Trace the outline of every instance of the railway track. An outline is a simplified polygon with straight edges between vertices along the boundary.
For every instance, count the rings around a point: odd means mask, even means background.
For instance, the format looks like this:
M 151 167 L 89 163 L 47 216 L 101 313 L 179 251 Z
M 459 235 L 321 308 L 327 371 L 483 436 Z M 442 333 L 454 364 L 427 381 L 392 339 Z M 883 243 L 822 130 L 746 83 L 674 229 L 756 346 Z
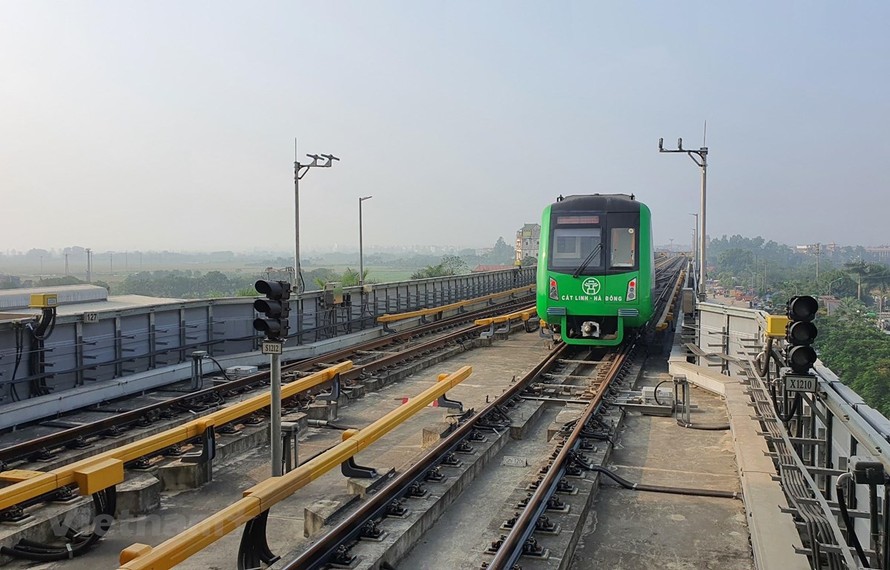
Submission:
M 634 347 L 626 346 L 618 351 L 589 353 L 590 360 L 579 360 L 579 350 L 560 343 L 535 367 L 503 394 L 478 412 L 470 412 L 423 458 L 382 487 L 355 512 L 343 520 L 306 550 L 283 565 L 286 570 L 334 568 L 338 567 L 375 568 L 382 563 L 395 564 L 396 560 L 373 560 L 362 552 L 362 546 L 379 540 L 387 532 L 387 521 L 395 521 L 398 526 L 414 507 L 413 498 L 448 496 L 448 490 L 440 487 L 456 477 L 455 470 L 476 470 L 495 468 L 490 466 L 476 466 L 470 462 L 480 458 L 488 438 L 509 438 L 513 414 L 527 397 L 536 401 L 539 409 L 546 404 L 534 396 L 542 388 L 553 387 L 552 371 L 569 364 L 576 379 L 574 386 L 581 391 L 590 390 L 589 402 L 572 433 L 558 445 L 556 457 L 548 461 L 547 472 L 531 485 L 536 489 L 514 520 L 507 535 L 498 540 L 494 560 L 487 562 L 490 568 L 510 568 L 520 556 L 534 552 L 532 533 L 541 527 L 539 521 L 558 490 L 572 487 L 565 478 L 566 469 L 574 471 L 576 463 L 585 459 L 582 450 L 591 448 L 590 434 L 600 433 L 595 424 L 595 416 L 610 388 L 629 362 Z M 588 383 L 578 381 L 582 367 L 591 371 Z M 527 437 L 544 438 L 543 434 L 536 433 Z M 419 521 L 424 514 L 415 513 Z M 436 502 L 434 509 L 443 508 Z
M 305 550 L 286 558 L 281 567 L 289 570 L 335 568 L 383 568 L 397 565 L 405 552 L 414 547 L 408 536 L 419 537 L 416 531 L 406 531 L 404 519 L 412 518 L 411 528 L 430 528 L 457 497 L 453 489 L 474 484 L 465 480 L 479 478 L 481 470 L 497 468 L 488 459 L 510 443 L 494 443 L 488 439 L 506 440 L 524 415 L 530 425 L 539 412 L 528 413 L 523 404 L 537 405 L 538 411 L 548 403 L 584 404 L 584 409 L 556 437 L 552 453 L 540 468 L 541 475 L 529 484 L 527 496 L 517 504 L 513 499 L 502 508 L 514 515 L 505 517 L 497 536 L 490 537 L 490 546 L 477 567 L 503 569 L 518 568 L 519 557 L 545 558 L 548 552 L 537 543 L 534 533 L 557 533 L 559 524 L 550 520 L 548 513 L 564 509 L 560 494 L 578 494 L 578 489 L 568 479 L 585 471 L 596 471 L 596 466 L 585 454 L 596 450 L 594 442 L 610 439 L 609 426 L 598 417 L 611 390 L 625 378 L 638 351 L 636 341 L 611 350 L 587 350 L 558 343 L 543 360 L 501 395 L 478 412 L 470 411 L 459 417 L 437 445 L 410 467 L 383 485 L 357 510 L 347 516 Z M 658 313 L 672 300 L 668 295 L 681 270 L 682 260 L 667 260 L 660 267 Z M 518 436 L 545 439 L 546 434 L 537 433 Z M 406 568 L 417 564 L 419 560 L 410 560 Z M 393 543 L 389 548 L 380 547 L 382 542 Z M 538 425 L 537 432 L 545 431 L 547 426 Z M 475 471 L 471 478 L 464 474 Z
M 360 507 L 356 517 L 363 516 L 365 520 L 350 517 L 348 522 L 338 525 L 330 534 L 329 545 L 321 540 L 285 565 L 289 568 L 319 568 L 341 559 L 349 560 L 351 547 L 379 534 L 379 522 L 404 510 L 398 501 L 422 493 L 424 484 L 432 485 L 447 477 L 441 474 L 461 463 L 460 454 L 472 454 L 474 446 L 484 447 L 487 432 L 498 435 L 511 428 L 510 411 L 541 397 L 535 386 L 554 386 L 552 379 L 545 379 L 542 375 L 579 376 L 583 374 L 554 372 L 555 367 L 587 359 L 575 353 L 567 354 L 565 345 L 556 345 L 549 356 L 524 378 L 516 382 L 497 400 L 488 404 L 478 413 L 471 410 L 460 416 L 448 435 L 423 459 L 376 491 L 372 499 Z M 346 349 L 296 363 L 285 368 L 283 378 L 294 380 L 318 367 L 324 368 L 343 360 L 354 360 L 356 367 L 340 376 L 339 387 L 347 392 L 378 374 L 385 374 L 413 359 L 420 358 L 479 335 L 486 327 L 469 325 L 465 322 L 499 313 L 515 311 L 518 303 L 501 305 L 443 320 Z M 58 449 L 88 445 L 108 433 L 147 424 L 180 411 L 210 411 L 221 407 L 226 397 L 262 387 L 268 381 L 268 371 L 131 410 L 117 408 L 114 416 L 19 444 L 0 449 L 0 460 L 13 464 L 35 459 L 35 454 L 51 454 Z M 575 381 L 571 393 L 572 399 L 586 401 L 598 409 L 614 378 L 627 358 L 616 353 L 607 361 L 588 361 L 582 366 L 593 366 L 592 380 L 585 385 Z M 531 521 L 532 532 L 540 519 L 538 494 L 535 490 L 528 506 L 514 523 L 520 538 L 511 538 L 515 533 L 511 530 L 504 538 L 505 552 L 517 544 L 521 553 L 529 550 L 529 537 L 521 538 L 528 529 L 525 521 Z M 572 462 L 577 463 L 578 453 L 573 451 L 567 466 L 562 451 L 584 445 L 584 437 L 572 444 L 569 437 L 561 446 L 552 463 L 555 470 L 572 468 Z M 248 554 L 238 558 L 242 568 L 251 568 L 257 566 Z M 554 491 L 542 491 L 545 505 L 552 498 Z M 535 488 L 545 490 L 551 480 L 546 477 Z M 305 403 L 312 400 L 313 394 L 295 396 Z M 661 271 L 670 273 L 673 262 L 668 262 Z M 669 301 L 663 292 L 659 298 L 663 304 Z M 577 422 L 578 426 L 586 425 L 590 419 Z M 431 340 L 423 340 L 429 335 L 439 335 Z M 392 499 L 383 491 L 395 493 Z M 599 352 L 596 357 L 611 354 Z M 591 427 L 578 428 L 589 432 Z
M 147 427 L 160 420 L 172 420 L 178 415 L 212 411 L 225 405 L 226 398 L 259 390 L 268 384 L 270 375 L 268 371 L 261 372 L 178 396 L 169 396 L 169 387 L 162 387 L 152 393 L 168 396 L 151 404 L 127 410 L 127 401 L 113 402 L 99 408 L 91 407 L 85 410 L 107 412 L 108 417 L 17 442 L 0 448 L 0 471 L 30 462 L 51 460 L 60 450 L 86 449 L 94 442 L 106 436 L 117 437 L 125 430 L 135 427 Z M 522 299 L 426 324 L 313 358 L 285 365 L 282 370 L 283 382 L 291 381 L 331 363 L 353 360 L 358 365 L 341 378 L 341 386 L 347 390 L 358 380 L 458 341 L 478 334 L 483 328 L 467 324 L 476 319 L 514 310 L 522 305 Z M 61 425 L 65 423 L 55 419 L 50 425 Z M 424 337 L 439 335 L 428 341 L 422 341 Z
M 560 492 L 571 492 L 576 489 L 565 476 L 570 475 L 580 475 L 582 471 L 592 469 L 585 452 L 594 449 L 594 439 L 590 436 L 598 434 L 597 416 L 609 391 L 615 381 L 621 378 L 635 353 L 636 345 L 627 344 L 610 355 L 606 369 L 595 375 L 592 384 L 593 394 L 570 433 L 557 444 L 556 456 L 550 461 L 546 471 L 533 485 L 535 489 L 520 513 L 508 521 L 509 533 L 493 543 L 494 559 L 483 568 L 513 568 L 522 555 L 539 556 L 544 555 L 544 550 L 533 536 L 535 530 L 553 531 L 556 524 L 544 515 L 547 510 L 561 511 L 564 505 L 559 498 Z M 579 368 L 588 365 L 579 363 Z

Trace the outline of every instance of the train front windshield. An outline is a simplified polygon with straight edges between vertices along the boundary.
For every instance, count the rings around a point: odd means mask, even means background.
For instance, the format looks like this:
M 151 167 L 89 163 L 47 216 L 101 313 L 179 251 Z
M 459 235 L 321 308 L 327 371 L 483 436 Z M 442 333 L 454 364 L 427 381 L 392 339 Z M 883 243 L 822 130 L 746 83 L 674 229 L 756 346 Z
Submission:
M 550 266 L 556 270 L 576 270 L 584 260 L 590 257 L 587 268 L 591 269 L 602 268 L 603 251 L 601 237 L 601 227 L 590 227 L 562 228 L 558 227 L 553 230 L 552 251 Z
M 553 216 L 550 246 L 549 269 L 570 274 L 583 265 L 582 274 L 590 275 L 620 273 L 639 268 L 638 247 L 639 213 L 616 213 L 603 216 L 583 213 L 561 214 Z

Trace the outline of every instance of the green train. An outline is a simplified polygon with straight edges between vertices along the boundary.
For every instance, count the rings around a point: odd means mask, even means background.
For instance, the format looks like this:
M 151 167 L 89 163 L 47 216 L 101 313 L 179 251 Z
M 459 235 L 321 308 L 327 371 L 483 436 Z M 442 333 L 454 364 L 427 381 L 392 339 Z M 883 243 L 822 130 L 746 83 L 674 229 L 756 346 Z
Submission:
M 537 311 L 540 318 L 555 335 L 560 335 L 565 343 L 579 345 L 614 346 L 622 343 L 628 331 L 641 328 L 653 314 L 655 276 L 653 244 L 650 209 L 632 195 L 616 194 L 594 194 L 559 197 L 543 211 L 537 273 Z

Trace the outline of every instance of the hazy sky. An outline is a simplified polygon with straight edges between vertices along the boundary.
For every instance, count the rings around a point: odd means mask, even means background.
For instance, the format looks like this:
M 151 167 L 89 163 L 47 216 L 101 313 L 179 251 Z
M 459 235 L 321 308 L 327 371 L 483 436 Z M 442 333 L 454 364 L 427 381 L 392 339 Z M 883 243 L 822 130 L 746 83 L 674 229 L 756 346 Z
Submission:
M 364 205 L 365 246 L 416 244 L 486 246 L 503 235 L 509 243 L 522 223 L 539 221 L 541 208 L 560 193 L 634 193 L 653 209 L 657 243 L 689 242 L 699 199 L 699 169 L 684 155 L 658 155 L 657 140 L 698 148 L 706 118 L 710 151 L 708 234 L 759 235 L 782 242 L 888 243 L 890 204 L 890 11 L 889 2 L 517 2 L 217 2 L 51 2 L 0 0 L 0 250 L 77 245 L 104 250 L 293 249 L 293 137 L 302 153 L 332 153 L 343 159 L 331 169 L 310 171 L 301 184 L 301 233 L 304 248 L 357 247 L 357 197 L 373 195 Z M 814 223 L 795 227 L 807 215 Z

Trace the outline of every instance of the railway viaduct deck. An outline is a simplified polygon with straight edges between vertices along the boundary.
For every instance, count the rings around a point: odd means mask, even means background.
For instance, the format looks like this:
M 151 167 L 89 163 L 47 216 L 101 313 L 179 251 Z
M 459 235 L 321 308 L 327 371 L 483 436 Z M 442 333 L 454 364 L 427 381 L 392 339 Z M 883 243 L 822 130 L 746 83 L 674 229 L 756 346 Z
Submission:
M 337 463 L 270 508 L 261 537 L 240 524 L 182 560 L 180 568 L 233 568 L 244 562 L 245 542 L 253 553 L 266 544 L 275 558 L 266 560 L 275 568 L 311 567 L 297 560 L 430 454 L 472 410 L 480 411 L 529 377 L 536 377 L 504 407 L 488 415 L 460 451 L 438 466 L 441 481 L 423 469 L 419 496 L 406 498 L 387 516 L 375 518 L 378 533 L 347 541 L 354 568 L 480 568 L 500 557 L 493 543 L 507 543 L 527 499 L 533 501 L 542 471 L 553 467 L 573 428 L 583 432 L 577 450 L 565 464 L 560 489 L 542 502 L 546 524 L 537 515 L 517 565 L 522 568 L 737 568 L 878 567 L 884 533 L 872 534 L 869 487 L 842 475 L 864 464 L 890 469 L 886 448 L 890 424 L 819 365 L 817 392 L 804 396 L 798 415 L 783 423 L 769 398 L 769 385 L 756 360 L 764 345 L 765 316 L 759 311 L 701 302 L 686 312 L 678 301 L 659 337 L 614 366 L 605 354 L 554 354 L 554 342 L 531 328 L 522 305 L 502 310 L 518 318 L 479 324 L 472 333 L 406 361 L 364 374 L 339 394 L 285 406 L 292 437 L 291 468 L 321 458 L 344 439 L 344 430 L 364 428 L 436 383 L 436 379 L 470 365 L 473 373 L 433 406 L 421 409 L 356 455 L 346 478 Z M 240 498 L 256 495 L 269 479 L 267 424 L 240 420 L 231 433 L 217 433 L 211 473 L 195 467 L 203 451 L 191 441 L 183 451 L 127 471 L 126 482 L 118 486 L 117 521 L 91 551 L 75 559 L 41 564 L 45 568 L 160 567 L 140 565 L 140 557 L 173 544 Z M 65 524 L 83 528 L 91 517 L 91 501 L 74 496 L 63 503 L 25 507 L 33 519 L 0 526 L 0 542 L 7 547 L 22 539 L 22 528 L 47 520 L 31 539 L 44 541 Z M 371 322 L 335 329 L 336 335 L 295 346 L 301 358 L 386 333 Z M 434 293 L 439 301 L 400 305 L 415 320 L 439 321 L 465 308 L 432 309 L 461 301 L 461 294 Z M 839 478 L 844 484 L 853 527 L 863 546 L 865 564 L 849 546 L 836 489 Z M 509 272 L 490 289 L 468 287 L 462 298 L 470 300 L 517 288 Z M 29 461 L 22 473 L 0 472 L 7 484 L 27 480 L 41 465 Z M 368 358 L 401 350 L 392 347 L 365 351 Z M 32 567 L 34 563 L 2 558 L 11 567 Z M 378 477 L 365 478 L 361 466 L 374 468 Z M 590 421 L 582 415 L 588 406 L 596 409 Z M 175 472 L 160 483 L 159 469 Z M 70 459 L 54 458 L 43 462 L 62 465 Z M 71 458 L 91 453 L 68 450 Z M 410 299 L 417 285 L 405 285 Z

